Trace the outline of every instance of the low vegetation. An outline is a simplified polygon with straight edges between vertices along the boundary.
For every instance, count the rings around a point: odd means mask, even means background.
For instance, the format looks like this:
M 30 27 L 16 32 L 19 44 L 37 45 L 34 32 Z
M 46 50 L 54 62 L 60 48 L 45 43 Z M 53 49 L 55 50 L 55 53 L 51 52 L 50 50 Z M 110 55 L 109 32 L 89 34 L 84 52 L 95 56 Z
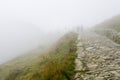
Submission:
M 95 26 L 94 29 L 95 32 L 102 35 L 107 37 L 115 42 L 120 44 L 120 15 L 119 15 L 115 17 L 114 17 L 109 20 L 107 20 L 104 22 Z
M 28 66 L 23 66 L 19 68 L 16 68 L 18 66 L 12 65 L 15 69 L 12 69 L 8 71 L 10 73 L 3 79 L 8 80 L 71 80 L 73 78 L 74 74 L 74 69 L 75 65 L 74 61 L 76 57 L 76 52 L 77 48 L 76 46 L 77 34 L 72 32 L 70 33 L 69 33 L 62 37 L 51 49 L 42 55 L 38 57 L 35 59 L 33 59 L 37 61 L 31 61 L 30 65 L 24 64 Z

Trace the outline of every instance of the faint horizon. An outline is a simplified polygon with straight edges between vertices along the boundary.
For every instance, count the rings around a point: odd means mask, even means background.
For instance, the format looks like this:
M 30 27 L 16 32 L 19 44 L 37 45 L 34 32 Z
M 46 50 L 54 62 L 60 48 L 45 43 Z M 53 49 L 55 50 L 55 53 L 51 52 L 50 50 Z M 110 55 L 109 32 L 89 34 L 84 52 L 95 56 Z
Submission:
M 51 42 L 54 42 L 55 37 L 56 39 L 60 37 L 64 33 L 78 26 L 84 25 L 83 26 L 86 28 L 92 27 L 93 26 L 104 21 L 105 20 L 112 18 L 112 17 L 120 14 L 120 1 L 118 0 L 18 0 L 1 0 L 0 3 L 0 63 L 12 59 L 15 57 L 24 53 L 26 53 L 26 51 L 30 51 L 32 49 L 38 47 L 36 46 L 47 44 Z

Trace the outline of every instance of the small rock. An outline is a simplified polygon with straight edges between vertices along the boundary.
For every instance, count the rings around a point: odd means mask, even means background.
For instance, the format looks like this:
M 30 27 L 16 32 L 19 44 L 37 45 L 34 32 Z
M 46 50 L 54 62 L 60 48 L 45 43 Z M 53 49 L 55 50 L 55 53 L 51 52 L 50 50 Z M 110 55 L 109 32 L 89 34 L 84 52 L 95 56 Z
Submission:
M 93 64 L 88 64 L 89 71 L 90 70 L 95 70 L 98 66 L 99 65 Z
M 89 47 L 85 49 L 88 50 L 88 51 L 94 48 L 95 47 Z
M 84 45 L 82 43 L 78 43 L 77 45 L 78 47 L 82 47 Z
M 120 77 L 120 74 L 116 71 L 112 71 L 110 72 L 116 76 L 116 77 Z
M 78 70 L 82 70 L 82 64 L 80 60 L 78 59 L 75 60 L 76 66 L 75 70 L 77 71 Z
M 105 60 L 114 60 L 114 58 L 107 56 L 102 58 Z
M 81 73 L 77 73 L 74 78 L 74 80 L 83 80 L 83 79 L 80 74 Z
M 104 80 L 104 77 L 96 77 L 95 80 Z

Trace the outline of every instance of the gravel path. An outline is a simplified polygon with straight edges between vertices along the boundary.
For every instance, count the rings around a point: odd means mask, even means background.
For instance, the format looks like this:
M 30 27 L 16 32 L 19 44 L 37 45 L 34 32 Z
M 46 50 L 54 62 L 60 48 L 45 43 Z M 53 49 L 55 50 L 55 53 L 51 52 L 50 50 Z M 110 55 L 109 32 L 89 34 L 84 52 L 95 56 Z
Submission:
M 78 38 L 78 42 L 77 47 L 78 45 L 78 50 L 77 52 L 78 56 L 75 61 L 76 65 L 75 72 L 76 70 L 75 80 L 120 80 L 120 45 L 119 45 L 115 43 L 111 40 L 103 36 L 101 36 L 91 32 L 82 32 L 84 33 L 80 33 Z

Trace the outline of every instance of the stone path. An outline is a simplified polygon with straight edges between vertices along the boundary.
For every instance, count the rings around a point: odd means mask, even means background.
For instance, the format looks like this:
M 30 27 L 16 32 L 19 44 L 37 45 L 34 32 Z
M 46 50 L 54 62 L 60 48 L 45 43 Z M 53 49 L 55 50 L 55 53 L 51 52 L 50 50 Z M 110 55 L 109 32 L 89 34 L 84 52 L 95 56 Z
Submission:
M 73 80 L 120 80 L 120 45 L 119 45 L 115 43 L 109 39 L 105 37 L 98 35 L 94 33 L 88 32 L 83 32 L 85 33 L 80 33 L 79 37 L 78 38 L 78 50 L 77 52 L 78 56 L 75 61 L 76 65 L 75 71 L 76 71 L 75 79 Z

